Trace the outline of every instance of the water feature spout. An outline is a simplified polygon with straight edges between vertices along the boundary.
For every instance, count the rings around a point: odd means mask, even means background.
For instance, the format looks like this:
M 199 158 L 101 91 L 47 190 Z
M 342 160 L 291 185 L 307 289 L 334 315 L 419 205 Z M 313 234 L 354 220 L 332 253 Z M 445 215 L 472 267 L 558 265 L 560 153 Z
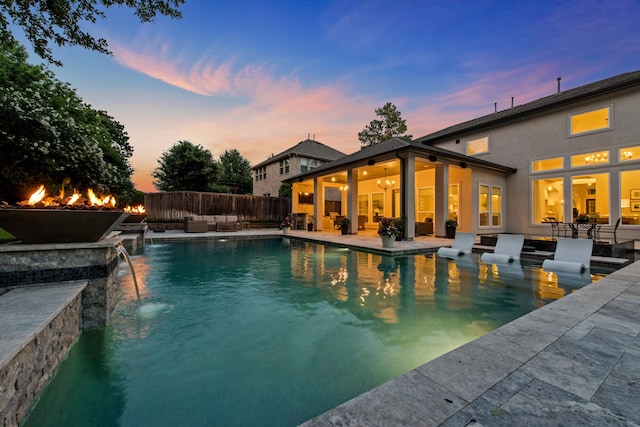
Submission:
M 116 249 L 121 256 L 126 260 L 129 266 L 130 272 L 131 272 L 135 289 L 138 303 L 139 306 L 141 301 L 136 275 L 128 252 L 121 244 L 116 245 Z

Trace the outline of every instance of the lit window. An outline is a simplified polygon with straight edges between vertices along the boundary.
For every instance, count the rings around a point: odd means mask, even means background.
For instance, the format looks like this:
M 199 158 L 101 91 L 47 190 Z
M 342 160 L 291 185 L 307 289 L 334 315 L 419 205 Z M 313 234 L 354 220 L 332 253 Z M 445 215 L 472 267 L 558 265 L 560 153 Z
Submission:
M 620 213 L 621 223 L 627 225 L 640 225 L 640 190 L 638 184 L 640 181 L 640 170 L 620 171 L 620 192 L 621 196 L 620 205 Z M 613 224 L 614 220 L 609 223 Z
M 489 185 L 479 185 L 479 226 L 483 227 L 484 226 L 489 226 L 489 204 L 488 200 L 489 196 Z
M 430 186 L 431 187 L 419 188 L 418 192 L 417 221 L 424 222 L 428 218 L 434 219 L 434 187 Z
M 571 156 L 571 167 L 590 166 L 604 164 L 609 164 L 609 151 L 601 151 L 599 152 L 585 153 L 583 154 Z
M 604 108 L 579 114 L 572 115 L 570 118 L 570 135 L 574 135 L 601 130 L 610 129 L 610 111 L 609 107 Z
M 502 191 L 500 187 L 491 187 L 491 212 L 492 224 L 490 225 L 497 227 L 501 226 L 501 222 L 502 214 L 501 210 L 502 202 Z
M 458 220 L 459 201 L 459 197 L 458 184 L 453 184 L 448 186 L 448 215 L 447 219 L 452 220 Z
M 479 184 L 479 226 L 482 227 L 492 226 L 496 227 L 500 227 L 502 222 L 501 208 L 502 200 L 502 192 L 500 187 L 490 187 L 487 185 Z
M 635 146 L 633 147 L 629 147 L 620 149 L 619 154 L 620 158 L 619 156 L 620 161 L 640 160 L 640 146 Z
M 489 152 L 489 137 L 484 137 L 473 140 L 467 142 L 467 155 L 473 155 L 485 153 Z
M 539 223 L 553 221 L 563 222 L 563 178 L 557 177 L 551 178 L 533 180 L 533 223 Z
M 591 175 L 577 176 L 572 177 L 572 208 L 573 216 L 586 215 L 594 222 L 608 224 L 609 222 L 609 199 L 610 195 L 609 188 L 609 173 Z
M 368 219 L 369 213 L 369 197 L 368 193 L 363 195 L 358 195 L 358 215 L 361 216 L 366 216 Z
M 558 158 L 553 158 L 538 160 L 532 162 L 532 171 L 537 172 L 553 170 L 562 169 L 564 166 L 563 157 L 556 157 Z

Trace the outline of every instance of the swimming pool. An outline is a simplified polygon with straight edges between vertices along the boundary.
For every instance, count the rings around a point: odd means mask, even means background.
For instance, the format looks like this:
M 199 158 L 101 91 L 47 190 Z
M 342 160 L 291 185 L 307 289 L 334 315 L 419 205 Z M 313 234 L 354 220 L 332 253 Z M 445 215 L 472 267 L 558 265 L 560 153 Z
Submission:
M 302 422 L 564 295 L 580 284 L 558 285 L 556 276 L 531 265 L 497 267 L 479 263 L 477 258 L 451 261 L 429 255 L 393 257 L 279 238 L 247 241 L 197 241 L 151 245 L 133 259 L 143 304 L 139 311 L 131 278 L 127 273 L 121 276 L 121 298 L 107 328 L 84 332 L 43 393 L 24 426 L 129 426 L 160 425 L 291 426 Z

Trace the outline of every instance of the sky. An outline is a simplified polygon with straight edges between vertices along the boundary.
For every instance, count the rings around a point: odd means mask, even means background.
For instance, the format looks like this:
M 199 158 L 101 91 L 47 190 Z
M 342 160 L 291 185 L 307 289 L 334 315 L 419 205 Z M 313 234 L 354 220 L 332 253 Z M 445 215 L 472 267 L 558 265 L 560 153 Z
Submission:
M 519 1 L 515 0 L 413 1 L 290 0 L 248 1 L 187 0 L 180 8 L 183 16 L 179 21 L 160 16 L 151 23 L 140 23 L 128 8 L 110 8 L 105 19 L 84 27 L 94 35 L 107 39 L 112 57 L 75 47 L 54 48 L 54 56 L 65 65 L 51 68 L 58 79 L 70 83 L 86 103 L 109 114 L 124 125 L 135 153 L 131 159 L 137 190 L 155 192 L 151 175 L 161 155 L 183 139 L 209 150 L 217 160 L 225 150 L 237 149 L 253 166 L 309 137 L 350 155 L 361 148 L 357 135 L 375 117 L 375 110 L 390 101 L 398 108 L 415 138 L 470 120 L 500 110 L 525 103 L 557 92 L 557 77 L 561 77 L 562 91 L 640 68 L 640 2 L 636 0 Z M 43 62 L 32 53 L 30 62 Z

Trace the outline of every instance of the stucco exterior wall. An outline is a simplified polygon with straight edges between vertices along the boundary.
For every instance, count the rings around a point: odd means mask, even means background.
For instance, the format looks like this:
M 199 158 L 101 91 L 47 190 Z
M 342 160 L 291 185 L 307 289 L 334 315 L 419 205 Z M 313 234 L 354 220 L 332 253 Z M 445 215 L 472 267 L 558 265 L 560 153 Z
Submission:
M 505 181 L 504 212 L 505 231 L 537 235 L 548 235 L 548 226 L 544 224 L 532 224 L 532 180 L 544 177 L 561 177 L 565 179 L 565 199 L 571 202 L 571 176 L 609 173 L 609 217 L 612 224 L 620 215 L 620 189 L 619 171 L 640 169 L 640 160 L 621 163 L 618 159 L 618 149 L 640 144 L 640 90 L 636 89 L 573 104 L 537 115 L 530 115 L 523 119 L 471 133 L 458 135 L 436 146 L 461 153 L 466 153 L 467 141 L 485 136 L 489 136 L 489 152 L 475 157 L 518 169 L 516 173 L 507 177 Z M 569 119 L 571 115 L 609 106 L 611 110 L 612 129 L 576 136 L 569 136 Z M 609 149 L 610 164 L 571 168 L 571 156 Z M 531 171 L 531 161 L 553 157 L 564 157 L 564 169 L 539 173 Z M 626 225 L 619 228 L 619 235 L 631 238 L 640 238 L 640 226 Z M 564 200 L 564 216 L 571 219 L 571 204 Z M 474 181 L 475 195 L 480 174 Z

